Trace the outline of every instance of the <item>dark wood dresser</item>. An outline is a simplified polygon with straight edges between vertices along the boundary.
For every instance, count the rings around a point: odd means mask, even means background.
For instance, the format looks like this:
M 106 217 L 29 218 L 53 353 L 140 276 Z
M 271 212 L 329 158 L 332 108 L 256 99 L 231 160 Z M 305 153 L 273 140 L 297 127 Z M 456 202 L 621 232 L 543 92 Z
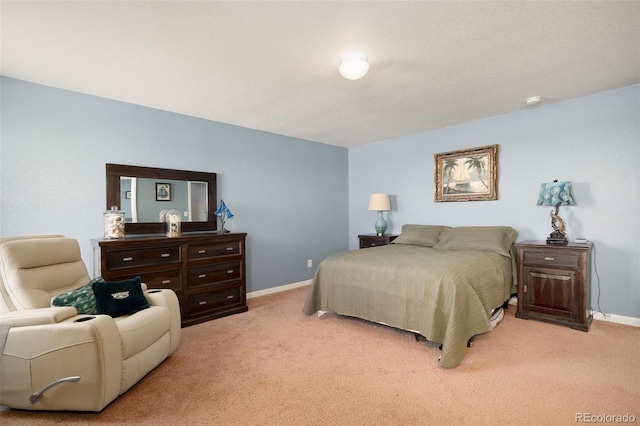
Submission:
M 222 234 L 204 233 L 185 235 L 174 238 L 168 238 L 163 236 L 131 237 L 110 240 L 98 239 L 92 240 L 94 251 L 94 274 L 111 282 L 140 276 L 143 282 L 150 288 L 167 288 L 175 291 L 180 302 L 182 319 L 182 327 L 237 313 L 248 311 L 246 300 L 246 272 L 245 241 L 246 233 L 228 233 Z
M 534 319 L 567 326 L 587 332 L 592 321 L 590 303 L 590 274 L 592 243 L 581 244 L 571 243 L 567 245 L 549 245 L 542 241 L 527 241 L 516 244 L 518 263 L 518 305 L 516 318 Z
M 379 236 L 376 234 L 366 234 L 362 235 L 358 235 L 359 241 L 359 249 L 378 246 L 387 245 L 391 243 L 398 236 L 391 234 L 384 234 L 383 236 Z

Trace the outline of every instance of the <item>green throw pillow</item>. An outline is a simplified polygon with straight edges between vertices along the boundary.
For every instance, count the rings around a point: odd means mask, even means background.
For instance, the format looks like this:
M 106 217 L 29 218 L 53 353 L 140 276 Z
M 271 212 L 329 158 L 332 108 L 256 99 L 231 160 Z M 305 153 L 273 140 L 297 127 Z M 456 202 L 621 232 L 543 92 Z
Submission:
M 59 307 L 68 306 L 75 307 L 79 314 L 84 314 L 97 315 L 98 311 L 97 304 L 93 289 L 93 284 L 96 282 L 102 282 L 103 280 L 100 276 L 92 280 L 88 283 L 80 287 L 65 293 L 53 297 L 50 303 L 52 307 Z
M 133 279 L 114 282 L 97 282 L 93 283 L 93 289 L 96 299 L 99 313 L 109 315 L 115 317 L 132 314 L 139 311 L 150 307 L 151 306 L 143 294 L 140 276 Z

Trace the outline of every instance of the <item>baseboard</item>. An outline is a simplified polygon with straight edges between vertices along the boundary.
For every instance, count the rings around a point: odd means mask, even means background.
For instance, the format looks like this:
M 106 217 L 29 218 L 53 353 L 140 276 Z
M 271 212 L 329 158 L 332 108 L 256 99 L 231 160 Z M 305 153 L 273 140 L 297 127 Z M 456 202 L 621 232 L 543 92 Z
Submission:
M 247 299 L 253 298 L 276 293 L 308 285 L 310 285 L 312 280 L 311 279 L 303 281 L 274 287 L 268 289 L 255 291 L 253 292 L 247 293 Z
M 624 316 L 620 315 L 612 314 L 606 314 L 606 318 L 603 313 L 599 312 L 593 312 L 593 319 L 596 320 L 611 322 L 621 324 L 628 325 L 636 327 L 640 327 L 640 318 Z

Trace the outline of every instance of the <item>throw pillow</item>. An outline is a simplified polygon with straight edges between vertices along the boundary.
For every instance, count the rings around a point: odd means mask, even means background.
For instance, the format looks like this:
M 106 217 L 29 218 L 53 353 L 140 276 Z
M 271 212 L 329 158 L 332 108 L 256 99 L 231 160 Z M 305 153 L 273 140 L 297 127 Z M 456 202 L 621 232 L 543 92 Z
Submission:
M 455 250 L 475 250 L 495 252 L 506 257 L 511 257 L 511 248 L 517 236 L 517 232 L 513 228 L 506 226 L 477 226 L 473 227 L 459 227 L 447 229 L 443 231 L 439 238 L 439 242 L 434 247 L 434 249 Z
M 417 245 L 431 247 L 438 243 L 438 239 L 443 230 L 448 229 L 448 227 L 444 226 L 410 224 L 406 224 L 402 226 L 401 234 L 391 243 L 394 244 L 404 244 Z
M 140 276 L 133 279 L 114 282 L 97 282 L 93 284 L 93 289 L 96 299 L 99 314 L 106 314 L 115 317 L 132 314 L 139 311 L 150 307 L 151 306 L 143 294 Z
M 53 307 L 59 307 L 68 306 L 75 307 L 79 315 L 80 314 L 98 315 L 98 310 L 96 300 L 93 289 L 93 283 L 103 281 L 102 277 L 96 277 L 88 283 L 71 291 L 54 296 L 49 303 Z

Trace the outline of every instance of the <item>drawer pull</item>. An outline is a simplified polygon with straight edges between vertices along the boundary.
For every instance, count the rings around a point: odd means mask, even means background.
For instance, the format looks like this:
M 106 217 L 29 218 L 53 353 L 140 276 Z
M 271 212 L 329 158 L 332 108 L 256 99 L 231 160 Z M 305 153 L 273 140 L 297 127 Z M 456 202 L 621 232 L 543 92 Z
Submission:
M 201 301 L 197 304 L 201 305 L 205 305 L 207 303 L 204 299 L 203 301 Z
M 228 295 L 227 297 L 228 301 L 229 299 L 233 299 L 235 297 L 232 295 Z
M 226 273 L 229 274 L 233 273 L 234 271 L 232 268 L 231 270 L 227 270 Z
M 233 249 L 233 247 L 226 247 L 226 251 L 232 251 Z
M 198 254 L 202 254 L 206 253 L 206 250 L 202 249 L 200 249 L 199 251 L 198 249 Z
M 171 280 L 169 279 L 168 280 L 164 280 L 163 279 L 162 284 L 170 284 L 171 282 Z
M 161 256 L 163 258 L 165 258 L 170 257 L 170 253 L 162 253 Z
M 545 257 L 544 260 L 549 261 L 553 261 L 556 259 L 553 257 Z
M 132 261 L 133 259 L 133 257 L 125 257 L 121 259 L 123 260 L 121 261 L 125 262 Z
M 202 274 L 198 275 L 198 278 L 205 278 L 206 276 L 206 274 Z

